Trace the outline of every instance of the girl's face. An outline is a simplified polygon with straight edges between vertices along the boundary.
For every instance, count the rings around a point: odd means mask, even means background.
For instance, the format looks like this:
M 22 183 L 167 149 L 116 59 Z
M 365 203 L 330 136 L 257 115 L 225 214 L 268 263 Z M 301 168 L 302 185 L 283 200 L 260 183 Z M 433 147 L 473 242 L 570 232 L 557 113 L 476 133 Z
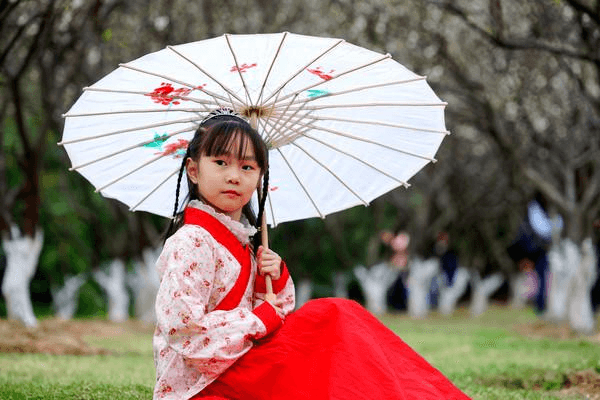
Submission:
M 256 161 L 253 146 L 246 137 L 239 137 L 228 152 L 218 156 L 211 156 L 201 155 L 198 160 L 187 159 L 186 164 L 187 174 L 196 187 L 201 198 L 220 212 L 229 216 L 236 221 L 240 220 L 242 209 L 251 199 L 253 192 L 257 189 L 262 172 Z M 246 141 L 244 154 L 238 159 L 241 141 Z

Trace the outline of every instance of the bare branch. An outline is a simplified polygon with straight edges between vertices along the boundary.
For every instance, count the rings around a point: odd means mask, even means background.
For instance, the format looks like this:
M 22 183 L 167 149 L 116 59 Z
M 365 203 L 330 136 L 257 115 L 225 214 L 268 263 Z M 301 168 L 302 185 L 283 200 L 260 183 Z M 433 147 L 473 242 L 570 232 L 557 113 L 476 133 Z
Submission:
M 581 200 L 581 205 L 582 209 L 586 209 L 591 208 L 593 203 L 598 203 L 598 198 L 600 194 L 600 169 L 596 168 L 595 172 L 590 179 L 590 184 L 586 187 Z
M 543 42 L 526 38 L 516 39 L 507 39 L 494 35 L 484 28 L 473 22 L 466 12 L 456 5 L 447 1 L 428 0 L 430 4 L 437 6 L 453 15 L 457 16 L 463 20 L 467 26 L 480 34 L 484 38 L 495 45 L 510 50 L 539 50 L 553 54 L 596 63 L 600 62 L 600 57 L 591 53 L 572 50 L 564 47 L 553 46 Z
M 9 17 L 10 13 L 19 5 L 20 1 L 21 0 L 10 1 L 6 0 L 2 0 L 1 2 L 0 0 L 0 21 L 6 21 Z
M 21 140 L 22 146 L 23 146 L 24 154 L 29 155 L 32 150 L 27 129 L 25 125 L 23 107 L 22 105 L 20 89 L 18 80 L 10 80 L 10 88 L 12 96 L 13 103 L 15 116 L 15 120 L 17 125 L 17 131 Z
M 28 52 L 19 68 L 11 74 L 10 78 L 15 80 L 19 79 L 29 66 L 31 60 L 36 54 L 39 48 L 40 41 L 47 33 L 46 29 L 47 25 L 50 21 L 53 9 L 54 2 L 49 2 L 47 8 L 40 16 L 41 22 L 38 31 L 33 40 Z
M 0 65 L 4 65 L 5 61 L 13 47 L 18 41 L 22 37 L 23 33 L 33 20 L 37 18 L 39 15 L 38 13 L 31 18 L 24 24 L 17 29 L 14 33 L 11 40 L 8 43 L 4 49 L 2 49 L 2 53 L 0 55 Z
M 589 7 L 578 0 L 566 0 L 566 3 L 570 5 L 572 7 L 577 11 L 581 12 L 588 15 L 596 24 L 600 24 L 600 13 L 597 12 L 599 11 L 595 11 Z
M 568 214 L 572 212 L 573 205 L 567 201 L 567 199 L 550 183 L 537 171 L 530 167 L 524 167 L 522 170 L 525 177 L 529 179 L 532 185 L 537 188 L 548 198 L 562 210 L 564 214 Z
M 496 37 L 503 41 L 504 36 L 504 24 L 503 17 L 502 4 L 501 0 L 489 0 L 489 7 L 491 18 L 493 25 L 493 31 Z

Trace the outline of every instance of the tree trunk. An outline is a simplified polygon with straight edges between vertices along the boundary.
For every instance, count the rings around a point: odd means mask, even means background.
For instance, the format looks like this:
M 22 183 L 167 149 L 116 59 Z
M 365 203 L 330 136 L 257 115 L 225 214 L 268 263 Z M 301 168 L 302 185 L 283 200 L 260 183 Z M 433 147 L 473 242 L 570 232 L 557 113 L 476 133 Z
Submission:
M 339 298 L 349 298 L 348 287 L 349 279 L 347 274 L 343 272 L 339 271 L 334 274 L 333 279 L 334 297 Z
M 160 249 L 145 248 L 142 253 L 142 259 L 134 261 L 134 271 L 127 275 L 127 280 L 128 286 L 132 289 L 134 300 L 135 317 L 140 320 L 147 323 L 152 324 L 156 322 L 155 305 L 156 297 L 160 283 L 160 281 L 156 267 L 156 261 L 160 253 Z
M 489 303 L 489 299 L 500 287 L 504 281 L 502 274 L 496 273 L 481 280 L 479 273 L 477 271 L 473 276 L 473 293 L 471 301 L 471 316 L 476 317 L 482 314 L 487 310 Z
M 55 312 L 58 318 L 65 320 L 71 320 L 77 311 L 78 303 L 78 295 L 81 287 L 86 281 L 86 274 L 78 274 L 64 279 L 64 286 L 60 288 L 54 286 L 51 290 Z
M 415 258 L 409 262 L 409 272 L 408 287 L 409 291 L 408 298 L 408 311 L 410 316 L 414 318 L 423 318 L 427 316 L 430 306 L 428 299 L 429 292 L 432 280 L 439 272 L 440 266 L 440 262 L 438 258 L 433 257 L 426 260 Z
M 569 293 L 571 286 L 571 282 L 577 270 L 577 265 L 580 261 L 580 255 L 578 247 L 571 239 L 564 239 L 557 243 L 553 244 L 548 254 L 548 261 L 550 273 L 550 277 L 547 304 L 547 309 L 545 315 L 546 319 L 553 322 L 561 322 L 567 320 L 568 314 Z M 545 283 L 540 282 L 540 285 Z
M 313 287 L 313 282 L 309 279 L 301 279 L 296 288 L 296 308 L 299 308 L 311 299 L 312 295 Z
M 534 288 L 534 282 L 532 282 L 532 276 L 530 273 L 522 272 L 518 272 L 511 275 L 509 282 L 510 286 L 511 296 L 510 304 L 512 308 L 517 309 L 521 309 L 525 307 L 530 297 L 531 293 Z
M 380 263 L 373 266 L 369 269 L 363 266 L 359 266 L 355 267 L 353 272 L 357 278 L 365 296 L 366 308 L 374 314 L 384 314 L 387 310 L 387 292 L 391 285 L 395 280 L 399 271 L 390 267 L 387 263 Z
M 440 290 L 439 310 L 442 315 L 452 315 L 456 308 L 457 303 L 460 298 L 465 292 L 467 288 L 470 277 L 470 274 L 467 268 L 459 267 L 455 273 L 454 281 L 452 286 L 443 286 Z
M 38 228 L 34 237 L 26 235 L 21 235 L 18 227 L 12 226 L 11 230 L 12 234 L 12 238 L 4 237 L 2 243 L 3 248 L 7 259 L 7 263 L 2 285 L 2 292 L 6 302 L 8 318 L 16 320 L 28 327 L 37 327 L 37 322 L 31 302 L 29 285 L 36 271 L 44 239 L 42 230 Z
M 595 328 L 595 320 L 591 300 L 591 290 L 595 283 L 597 278 L 597 273 L 596 269 L 597 261 L 597 256 L 591 238 L 586 238 L 581 245 L 580 259 L 577 264 L 577 268 L 570 282 L 570 290 L 568 314 L 570 326 L 577 332 L 589 335 L 593 333 Z
M 129 308 L 129 296 L 126 289 L 125 282 L 125 263 L 120 259 L 116 258 L 111 261 L 107 272 L 102 270 L 98 270 L 94 271 L 94 277 L 107 294 L 108 298 L 108 312 L 109 320 L 115 322 L 121 322 L 127 320 L 129 317 L 128 306 Z

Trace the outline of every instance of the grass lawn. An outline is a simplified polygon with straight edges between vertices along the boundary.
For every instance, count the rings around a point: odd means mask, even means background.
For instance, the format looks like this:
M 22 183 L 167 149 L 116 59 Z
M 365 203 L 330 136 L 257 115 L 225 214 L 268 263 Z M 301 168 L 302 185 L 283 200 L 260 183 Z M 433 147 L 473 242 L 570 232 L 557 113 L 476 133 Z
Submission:
M 495 306 L 478 318 L 470 318 L 467 310 L 461 309 L 453 317 L 444 317 L 434 314 L 423 320 L 412 320 L 404 315 L 381 317 L 382 321 L 449 378 L 461 389 L 474 399 L 600 399 L 600 336 L 590 337 L 579 337 L 564 326 L 556 326 L 539 320 L 530 309 L 514 310 L 507 307 Z
M 530 310 L 514 310 L 504 307 L 494 306 L 478 319 L 469 318 L 466 310 L 460 310 L 453 317 L 442 317 L 433 313 L 425 320 L 412 320 L 404 315 L 385 315 L 381 320 L 474 399 L 600 399 L 600 337 L 577 337 L 563 328 L 540 322 Z M 62 337 L 72 335 L 93 348 L 105 350 L 98 354 L 80 355 L 70 354 L 0 353 L 0 399 L 99 399 L 151 399 L 154 376 L 151 343 L 152 330 L 130 323 L 117 325 L 97 320 L 79 321 L 43 329 L 57 333 L 62 329 Z M 25 336 L 30 333 L 14 332 Z

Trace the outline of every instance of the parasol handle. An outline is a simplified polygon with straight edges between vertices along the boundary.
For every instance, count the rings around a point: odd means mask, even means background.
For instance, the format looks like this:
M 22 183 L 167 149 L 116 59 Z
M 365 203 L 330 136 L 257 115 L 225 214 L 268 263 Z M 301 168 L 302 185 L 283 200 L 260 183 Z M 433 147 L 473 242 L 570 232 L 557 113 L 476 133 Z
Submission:
M 271 275 L 266 274 L 265 279 L 266 289 L 265 300 L 269 302 L 275 306 L 276 296 L 273 292 Z M 266 221 L 266 215 L 263 213 L 261 224 L 261 239 L 264 250 L 266 250 L 269 248 L 268 241 L 268 229 Z M 254 129 L 258 130 L 258 114 L 254 112 L 250 114 L 250 124 Z M 258 196 L 259 202 L 261 197 L 261 185 L 259 185 L 258 190 Z
M 265 299 L 274 305 L 275 304 L 276 296 L 273 292 L 272 281 L 271 277 L 268 273 L 266 276 L 265 274 L 266 292 Z M 266 219 L 265 215 L 263 214 L 261 225 L 261 237 L 264 250 L 268 249 L 268 233 Z

